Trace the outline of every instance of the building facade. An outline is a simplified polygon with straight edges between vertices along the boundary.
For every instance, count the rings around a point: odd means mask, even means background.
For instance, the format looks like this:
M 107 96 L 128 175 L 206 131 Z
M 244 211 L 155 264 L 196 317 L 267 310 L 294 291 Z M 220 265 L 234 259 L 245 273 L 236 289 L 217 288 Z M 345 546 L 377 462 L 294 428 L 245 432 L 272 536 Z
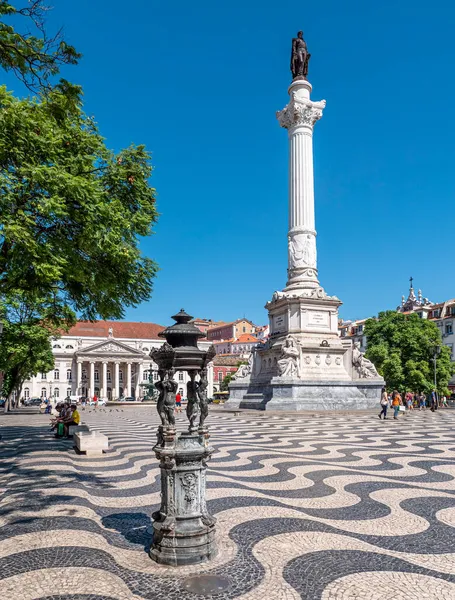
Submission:
M 255 326 L 252 322 L 246 319 L 239 319 L 239 320 L 214 327 L 210 327 L 207 331 L 207 340 L 214 342 L 218 342 L 227 340 L 236 339 L 243 334 L 254 334 Z
M 47 373 L 43 373 L 25 382 L 21 394 L 23 398 L 40 397 L 63 399 L 68 396 L 86 396 L 91 398 L 95 395 L 110 400 L 131 396 L 138 398 L 145 396 L 149 377 L 154 381 L 159 381 L 158 367 L 150 358 L 150 351 L 160 347 L 165 341 L 157 336 L 165 327 L 152 323 L 145 323 L 106 321 L 100 321 L 95 323 L 79 322 L 66 334 L 52 341 L 52 348 L 55 359 L 54 369 Z M 179 391 L 185 398 L 188 379 L 187 372 L 176 372 L 175 379 L 179 386 Z M 208 397 L 213 395 L 213 364 L 208 367 Z M 201 349 L 207 350 L 212 343 L 203 340 L 198 344 Z
M 213 383 L 214 391 L 220 391 L 222 381 L 229 373 L 234 374 L 238 369 L 238 365 L 240 358 L 237 356 L 228 356 L 216 355 L 213 360 Z

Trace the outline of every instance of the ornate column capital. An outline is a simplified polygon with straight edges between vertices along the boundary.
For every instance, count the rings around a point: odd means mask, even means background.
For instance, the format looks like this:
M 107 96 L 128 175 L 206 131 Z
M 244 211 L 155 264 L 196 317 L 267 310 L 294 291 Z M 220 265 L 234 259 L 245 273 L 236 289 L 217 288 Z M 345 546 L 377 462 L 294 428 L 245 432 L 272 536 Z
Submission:
M 312 128 L 318 119 L 319 120 L 322 116 L 322 112 L 326 105 L 326 101 L 324 100 L 316 102 L 310 100 L 298 98 L 295 92 L 292 92 L 290 103 L 282 110 L 277 112 L 276 115 L 281 127 L 288 129 L 301 125 L 303 125 Z

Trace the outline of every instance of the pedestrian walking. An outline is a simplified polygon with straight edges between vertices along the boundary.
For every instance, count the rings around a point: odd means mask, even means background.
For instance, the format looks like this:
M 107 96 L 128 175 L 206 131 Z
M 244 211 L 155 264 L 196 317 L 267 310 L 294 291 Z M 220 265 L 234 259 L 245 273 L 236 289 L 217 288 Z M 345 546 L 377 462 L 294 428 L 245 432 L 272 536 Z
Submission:
M 413 409 L 413 399 L 414 397 L 412 393 L 410 392 L 409 391 L 406 395 L 406 406 L 409 411 Z
M 426 409 L 426 398 L 424 393 L 421 393 L 419 399 L 419 410 L 421 411 Z
M 382 415 L 384 415 L 384 420 L 386 419 L 387 411 L 389 404 L 389 402 L 387 392 L 385 387 L 383 387 L 382 390 L 380 403 L 381 407 L 381 411 L 379 415 L 378 415 L 381 420 Z
M 434 390 L 431 392 L 430 399 L 430 409 L 433 413 L 438 407 L 436 390 Z
M 392 406 L 394 410 L 394 414 L 393 418 L 398 420 L 398 414 L 400 410 L 400 406 L 402 405 L 402 400 L 400 394 L 395 389 L 392 394 Z
M 176 395 L 176 412 L 177 412 L 181 413 L 182 411 L 181 406 L 181 402 L 182 398 L 180 393 L 179 391 Z

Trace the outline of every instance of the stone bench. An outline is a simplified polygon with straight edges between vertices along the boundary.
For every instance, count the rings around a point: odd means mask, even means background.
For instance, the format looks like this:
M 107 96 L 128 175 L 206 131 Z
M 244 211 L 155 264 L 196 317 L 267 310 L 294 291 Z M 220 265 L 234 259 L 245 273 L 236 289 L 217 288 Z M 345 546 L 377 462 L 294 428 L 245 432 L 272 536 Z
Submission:
M 102 456 L 104 450 L 108 450 L 108 437 L 101 433 L 95 431 L 91 432 L 83 432 L 75 432 L 74 435 L 75 446 L 79 452 L 85 452 L 87 456 Z
M 75 433 L 80 432 L 90 432 L 89 427 L 85 424 L 82 423 L 78 425 L 73 425 L 69 427 L 68 435 L 73 437 Z

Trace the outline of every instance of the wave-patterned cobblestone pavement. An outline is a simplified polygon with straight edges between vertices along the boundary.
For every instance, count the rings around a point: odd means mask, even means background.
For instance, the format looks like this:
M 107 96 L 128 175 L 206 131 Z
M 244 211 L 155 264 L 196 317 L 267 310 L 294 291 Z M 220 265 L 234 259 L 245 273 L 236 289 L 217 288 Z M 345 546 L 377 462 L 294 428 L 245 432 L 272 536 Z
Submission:
M 208 564 L 176 569 L 157 566 L 148 556 L 150 517 L 159 504 L 159 472 L 153 452 L 157 422 L 154 407 L 142 407 L 83 414 L 84 422 L 109 435 L 111 450 L 101 458 L 91 459 L 74 454 L 71 441 L 55 440 L 50 433 L 46 416 L 19 414 L 0 417 L 0 597 L 9 600 L 196 600 L 208 597 L 188 591 L 187 578 L 197 575 L 215 575 L 228 579 L 229 588 L 209 596 L 216 600 L 238 598 L 249 600 L 336 600 L 455 599 L 455 411 L 415 412 L 396 421 L 379 421 L 376 414 L 293 414 L 241 413 L 239 417 L 213 408 L 208 421 L 216 450 L 209 465 L 208 482 L 209 509 L 217 518 L 219 556 Z M 183 415 L 177 415 L 181 429 L 186 424 Z

